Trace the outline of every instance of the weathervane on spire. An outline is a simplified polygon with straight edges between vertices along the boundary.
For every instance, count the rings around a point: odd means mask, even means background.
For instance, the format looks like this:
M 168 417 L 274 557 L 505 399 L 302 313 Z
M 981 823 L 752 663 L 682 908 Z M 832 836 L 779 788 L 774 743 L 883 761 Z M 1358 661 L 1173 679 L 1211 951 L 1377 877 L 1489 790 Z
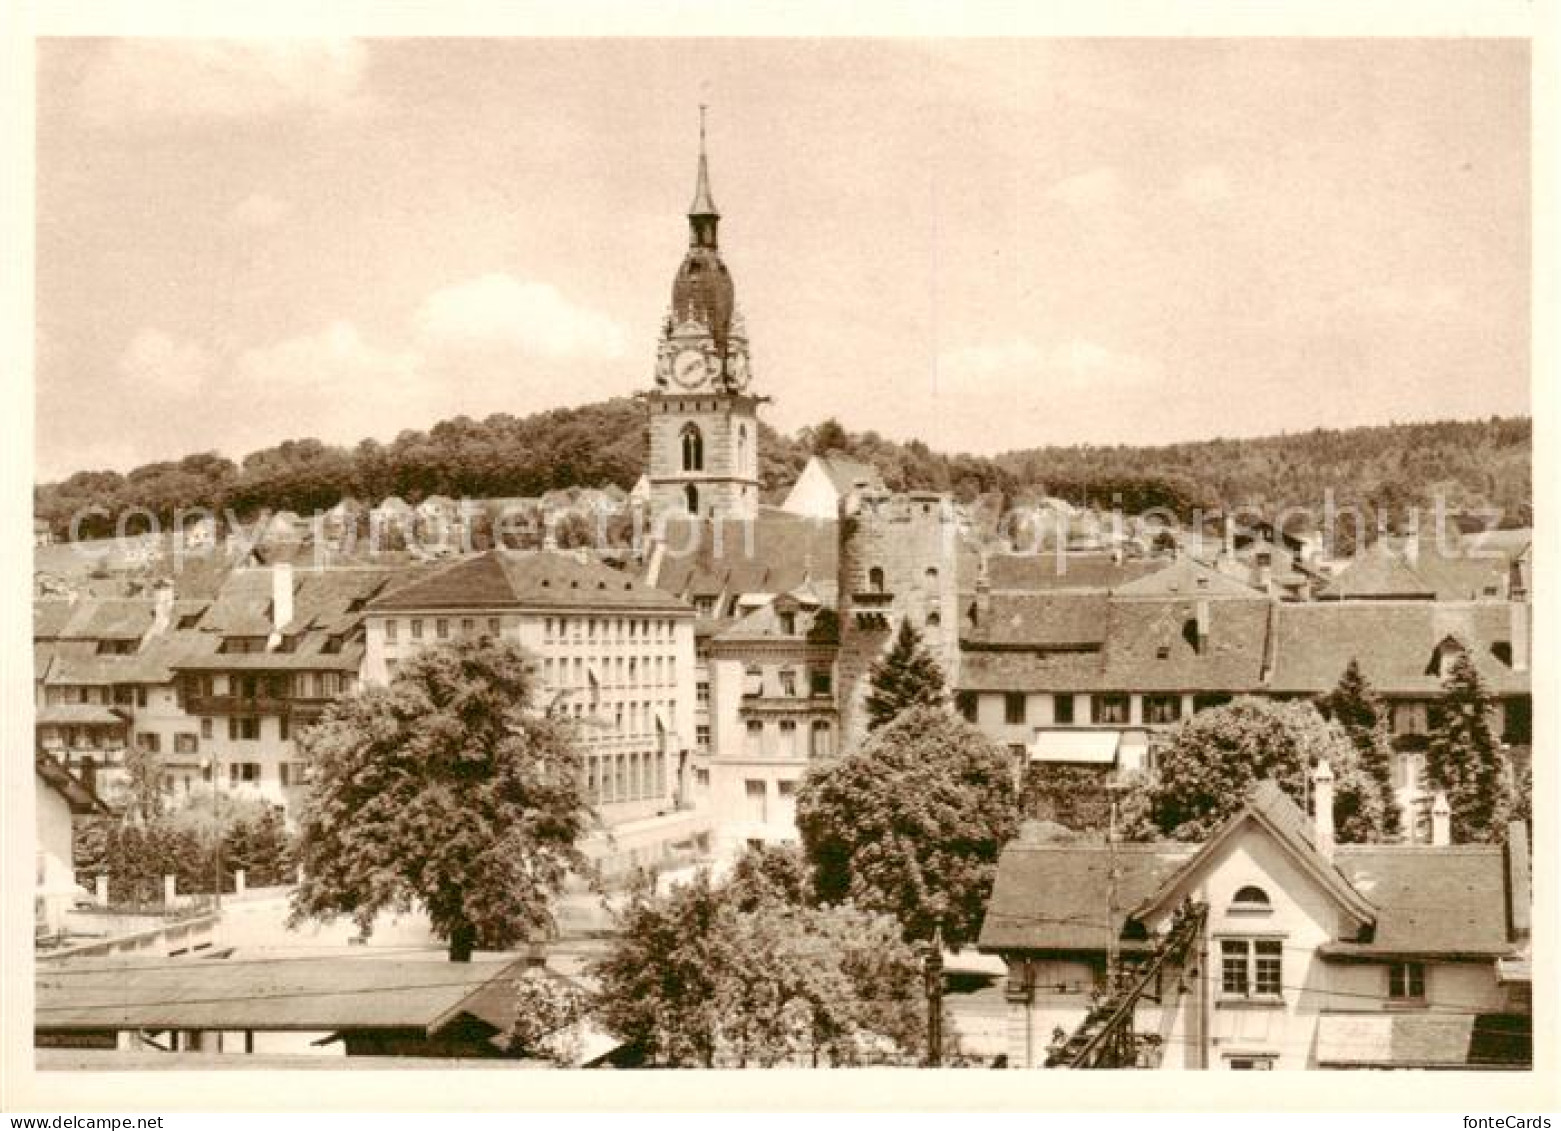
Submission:
M 706 146 L 706 116 L 709 105 L 703 101 L 699 104 L 700 122 L 700 135 L 695 199 L 688 212 L 691 218 L 716 218 L 720 215 L 710 192 Z M 695 245 L 714 247 L 715 230 L 712 223 L 708 229 L 708 238 L 702 233 L 696 232 Z

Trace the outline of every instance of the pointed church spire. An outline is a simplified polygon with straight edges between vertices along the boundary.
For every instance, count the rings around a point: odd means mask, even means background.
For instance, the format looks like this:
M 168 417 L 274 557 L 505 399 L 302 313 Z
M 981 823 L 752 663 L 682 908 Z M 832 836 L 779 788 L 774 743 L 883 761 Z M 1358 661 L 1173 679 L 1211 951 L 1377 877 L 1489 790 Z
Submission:
M 705 143 L 705 116 L 707 108 L 705 104 L 700 104 L 700 143 L 695 197 L 689 209 L 690 231 L 690 244 L 694 247 L 717 248 L 717 226 L 720 214 L 710 192 L 708 166 Z
M 710 192 L 706 146 L 706 118 L 707 104 L 700 103 L 700 139 L 696 188 L 695 198 L 689 209 L 689 217 L 719 217 L 719 212 Z

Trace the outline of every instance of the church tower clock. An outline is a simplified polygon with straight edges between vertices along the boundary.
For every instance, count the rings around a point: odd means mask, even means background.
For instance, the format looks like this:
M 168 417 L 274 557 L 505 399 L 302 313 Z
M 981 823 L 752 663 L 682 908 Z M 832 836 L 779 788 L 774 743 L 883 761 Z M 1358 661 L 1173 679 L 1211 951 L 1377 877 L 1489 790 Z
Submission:
M 681 510 L 703 517 L 754 518 L 758 512 L 757 406 L 766 399 L 752 393 L 748 342 L 743 319 L 736 306 L 732 279 L 719 254 L 717 231 L 720 215 L 710 193 L 702 108 L 696 193 L 688 214 L 690 228 L 689 247 L 673 283 L 671 305 L 660 332 L 653 389 L 647 396 L 650 419 L 650 458 L 648 474 L 651 506 L 658 511 Z

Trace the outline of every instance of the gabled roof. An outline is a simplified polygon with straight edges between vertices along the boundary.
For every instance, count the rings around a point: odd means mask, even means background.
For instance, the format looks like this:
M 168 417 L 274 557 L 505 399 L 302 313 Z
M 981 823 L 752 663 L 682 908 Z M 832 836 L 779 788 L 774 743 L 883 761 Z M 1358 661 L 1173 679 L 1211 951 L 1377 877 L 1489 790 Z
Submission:
M 368 603 L 369 610 L 376 613 L 464 608 L 483 609 L 526 608 L 572 608 L 585 607 L 655 611 L 671 613 L 691 611 L 686 604 L 667 593 L 645 585 L 623 572 L 567 552 L 493 550 L 449 564 L 421 580 L 390 591 Z
M 138 640 L 150 630 L 155 618 L 155 605 L 150 597 L 123 598 L 103 597 L 88 597 L 72 602 L 56 598 L 41 599 L 34 602 L 34 639 Z
M 765 604 L 742 617 L 714 638 L 715 643 L 768 642 L 785 641 L 807 644 L 809 634 L 819 617 L 821 606 L 804 606 L 794 598 L 783 597 Z M 793 632 L 787 633 L 781 629 L 782 603 L 789 605 L 794 618 Z
M 1382 545 L 1378 545 L 1352 561 L 1318 592 L 1318 598 L 1322 600 L 1376 598 L 1432 600 L 1436 595 L 1436 588 L 1412 568 L 1400 554 Z
M 1338 961 L 1386 959 L 1390 957 L 1494 960 L 1521 952 L 1523 928 L 1528 911 L 1519 868 L 1508 868 L 1505 850 L 1496 846 L 1338 845 L 1330 862 L 1317 852 L 1310 820 L 1273 782 L 1255 785 L 1246 804 L 1201 846 L 1171 844 L 1117 845 L 1119 914 L 1111 924 L 1119 936 L 1133 937 L 1133 925 L 1173 905 L 1235 832 L 1250 823 L 1260 827 L 1364 929 L 1320 946 L 1321 956 Z M 1018 840 L 1003 851 L 979 945 L 985 951 L 1103 951 L 1105 947 L 1105 898 L 1111 852 L 1102 845 L 1034 844 Z M 1517 827 L 1510 851 L 1520 857 L 1525 851 L 1521 827 Z
M 1220 597 L 1251 598 L 1257 595 L 1253 588 L 1197 561 L 1190 556 L 1182 556 L 1159 570 L 1118 586 L 1112 590 L 1113 596 L 1124 598 L 1155 597 L 1187 597 L 1210 598 Z
M 882 489 L 885 483 L 876 467 L 866 462 L 854 459 L 837 451 L 813 457 L 836 490 L 842 496 L 862 482 L 875 489 Z
M 1214 857 L 1247 822 L 1256 822 L 1268 832 L 1304 871 L 1308 873 L 1346 910 L 1364 925 L 1376 922 L 1376 907 L 1347 881 L 1342 873 L 1317 851 L 1312 824 L 1303 812 L 1273 781 L 1265 780 L 1254 784 L 1243 808 L 1225 822 L 1176 875 L 1167 878 L 1156 891 L 1134 910 L 1132 917 L 1142 919 L 1170 905 L 1189 877 L 1196 873 L 1201 864 Z

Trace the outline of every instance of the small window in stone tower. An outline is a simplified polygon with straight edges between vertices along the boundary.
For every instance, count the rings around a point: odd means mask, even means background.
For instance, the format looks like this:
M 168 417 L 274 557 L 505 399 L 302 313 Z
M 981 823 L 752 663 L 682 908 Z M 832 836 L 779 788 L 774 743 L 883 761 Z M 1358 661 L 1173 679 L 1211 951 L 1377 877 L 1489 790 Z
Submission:
M 692 483 L 685 486 L 684 492 L 686 507 L 689 514 L 696 515 L 699 513 L 699 507 L 698 490 Z
M 884 574 L 882 569 L 878 567 L 874 567 L 869 570 L 868 577 L 869 590 L 873 593 L 883 593 L 884 589 Z
M 737 459 L 737 470 L 740 475 L 747 465 L 746 457 L 747 441 L 746 425 L 740 425 L 738 432 Z
M 681 432 L 682 466 L 685 471 L 703 471 L 703 452 L 702 435 L 696 424 L 690 423 L 684 426 Z

